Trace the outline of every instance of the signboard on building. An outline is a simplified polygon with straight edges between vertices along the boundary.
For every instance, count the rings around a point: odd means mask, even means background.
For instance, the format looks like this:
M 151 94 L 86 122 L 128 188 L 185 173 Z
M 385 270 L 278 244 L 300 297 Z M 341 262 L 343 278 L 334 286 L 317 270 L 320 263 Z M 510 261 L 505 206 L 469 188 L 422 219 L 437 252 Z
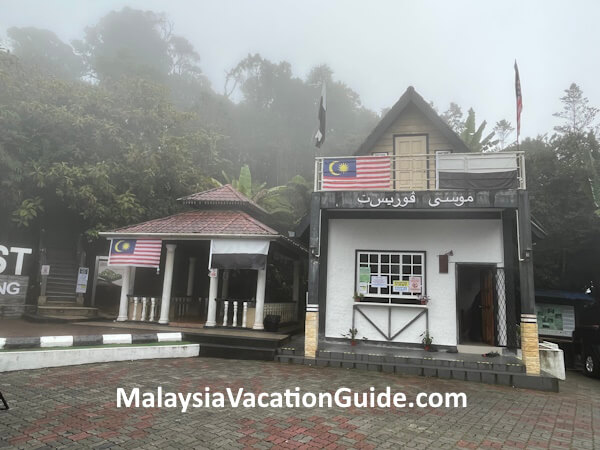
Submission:
M 19 317 L 23 314 L 24 310 L 28 286 L 29 277 L 22 275 L 24 256 L 32 253 L 32 249 L 28 248 L 14 247 L 7 247 L 0 244 L 0 317 Z M 14 267 L 9 266 L 6 256 L 11 256 L 15 257 Z
M 41 275 L 44 276 L 48 276 L 50 272 L 50 265 L 42 265 L 41 268 Z

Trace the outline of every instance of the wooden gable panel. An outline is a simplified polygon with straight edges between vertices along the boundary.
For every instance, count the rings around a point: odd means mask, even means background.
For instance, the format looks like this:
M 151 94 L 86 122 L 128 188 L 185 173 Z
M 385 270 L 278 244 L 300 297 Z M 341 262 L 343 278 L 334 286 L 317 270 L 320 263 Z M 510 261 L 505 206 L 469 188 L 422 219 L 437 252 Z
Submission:
M 398 118 L 383 134 L 377 141 L 375 145 L 370 149 L 368 153 L 381 152 L 386 152 L 391 155 L 393 152 L 393 136 L 400 134 L 427 134 L 429 142 L 429 152 L 433 153 L 438 150 L 454 150 L 452 145 L 432 122 L 412 103 L 404 109 Z

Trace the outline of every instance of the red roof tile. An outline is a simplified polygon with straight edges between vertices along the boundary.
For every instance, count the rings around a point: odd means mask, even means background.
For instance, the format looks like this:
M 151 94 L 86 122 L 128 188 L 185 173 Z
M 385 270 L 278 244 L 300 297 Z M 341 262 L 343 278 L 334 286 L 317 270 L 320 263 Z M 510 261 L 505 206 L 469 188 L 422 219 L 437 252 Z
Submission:
M 249 205 L 261 211 L 267 213 L 264 209 L 238 191 L 229 184 L 205 191 L 189 195 L 178 199 L 180 201 L 186 204 L 244 204 Z
M 182 234 L 221 235 L 254 235 L 277 236 L 279 233 L 246 213 L 241 211 L 213 210 L 194 210 L 121 228 L 112 231 L 112 233 L 129 233 L 140 234 L 149 233 Z

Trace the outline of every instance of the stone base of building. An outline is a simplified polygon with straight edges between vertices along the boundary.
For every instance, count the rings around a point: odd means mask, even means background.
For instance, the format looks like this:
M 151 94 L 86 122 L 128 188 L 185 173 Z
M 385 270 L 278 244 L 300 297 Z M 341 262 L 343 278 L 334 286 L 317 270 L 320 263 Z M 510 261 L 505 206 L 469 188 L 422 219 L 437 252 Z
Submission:
M 538 333 L 537 317 L 533 314 L 521 314 L 521 338 L 522 358 L 525 365 L 527 374 L 534 375 L 540 374 L 539 336 Z
M 304 354 L 306 358 L 315 358 L 317 350 L 318 342 L 318 311 L 307 311 L 305 321 L 305 343 Z

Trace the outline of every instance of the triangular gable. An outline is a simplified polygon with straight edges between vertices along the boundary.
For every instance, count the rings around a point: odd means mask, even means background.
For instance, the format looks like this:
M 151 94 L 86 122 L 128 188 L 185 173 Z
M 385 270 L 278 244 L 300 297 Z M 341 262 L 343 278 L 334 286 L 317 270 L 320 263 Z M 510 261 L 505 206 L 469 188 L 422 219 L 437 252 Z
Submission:
M 380 121 L 355 153 L 356 155 L 367 154 L 377 143 L 384 134 L 398 119 L 401 115 L 410 105 L 414 105 L 433 125 L 446 139 L 456 152 L 461 153 L 467 153 L 471 151 L 462 140 L 435 111 L 415 90 L 412 86 L 409 86 L 405 92 L 387 114 Z

